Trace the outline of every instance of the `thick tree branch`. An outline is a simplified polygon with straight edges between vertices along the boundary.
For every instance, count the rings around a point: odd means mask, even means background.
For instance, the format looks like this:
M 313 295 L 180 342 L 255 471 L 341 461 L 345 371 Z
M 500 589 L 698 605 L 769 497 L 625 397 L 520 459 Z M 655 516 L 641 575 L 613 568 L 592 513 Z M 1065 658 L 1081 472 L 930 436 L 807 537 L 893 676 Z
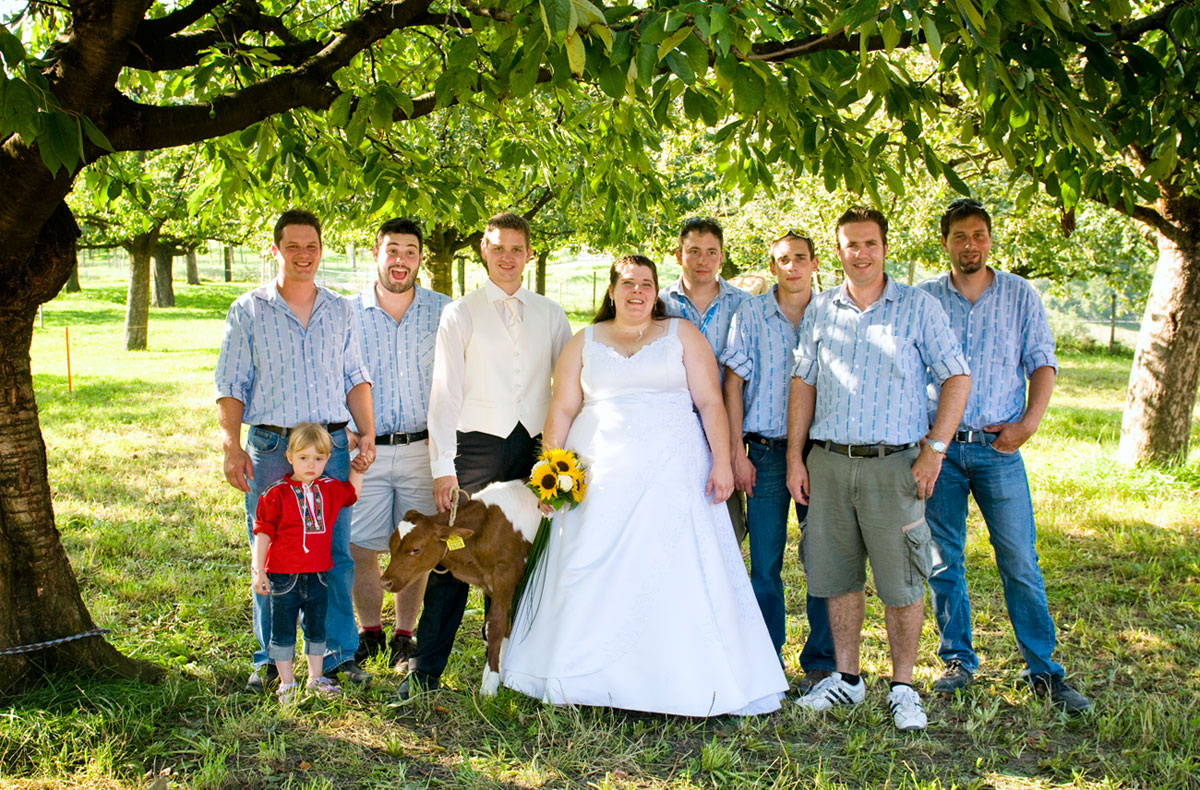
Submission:
M 753 45 L 751 53 L 746 55 L 747 59 L 775 62 L 823 51 L 833 51 L 856 52 L 860 50 L 861 35 L 847 36 L 843 30 L 836 33 L 821 34 L 782 42 L 770 42 Z M 886 49 L 882 35 L 872 35 L 867 39 L 866 50 L 877 51 Z M 912 46 L 914 39 L 912 31 L 905 31 L 894 48 L 904 49 Z M 923 40 L 923 34 L 915 38 L 918 42 Z
M 1176 9 L 1195 5 L 1194 0 L 1174 0 L 1161 8 L 1143 17 L 1131 21 L 1123 25 L 1114 25 L 1111 30 L 1118 40 L 1131 42 L 1136 41 L 1147 32 L 1154 30 L 1165 30 L 1170 17 Z
M 188 5 L 178 8 L 162 17 L 145 20 L 140 24 L 135 35 L 135 41 L 142 43 L 165 39 L 178 33 L 205 16 L 227 0 L 195 0 Z

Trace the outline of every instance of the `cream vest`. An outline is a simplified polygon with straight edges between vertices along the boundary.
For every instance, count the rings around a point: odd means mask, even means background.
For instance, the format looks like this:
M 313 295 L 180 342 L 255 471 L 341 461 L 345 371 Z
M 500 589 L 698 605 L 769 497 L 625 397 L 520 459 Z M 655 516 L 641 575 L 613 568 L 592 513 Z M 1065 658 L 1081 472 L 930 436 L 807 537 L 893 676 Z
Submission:
M 514 342 L 484 289 L 480 288 L 461 298 L 472 321 L 472 333 L 465 350 L 465 373 L 458 429 L 464 432 L 477 431 L 501 437 L 508 436 L 519 421 L 532 437 L 542 432 L 549 406 L 553 365 L 551 332 L 551 302 L 544 297 L 527 291 L 520 342 Z

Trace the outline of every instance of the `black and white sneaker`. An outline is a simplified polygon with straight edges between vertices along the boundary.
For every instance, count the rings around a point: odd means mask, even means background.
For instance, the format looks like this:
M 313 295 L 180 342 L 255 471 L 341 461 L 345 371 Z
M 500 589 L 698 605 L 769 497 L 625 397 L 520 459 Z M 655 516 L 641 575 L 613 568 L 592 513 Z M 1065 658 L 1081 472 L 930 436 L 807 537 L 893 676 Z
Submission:
M 827 710 L 837 705 L 854 705 L 862 702 L 865 695 L 865 684 L 861 677 L 856 685 L 851 685 L 843 680 L 841 673 L 835 672 L 828 677 L 820 681 L 807 693 L 796 700 L 796 704 L 807 709 L 815 711 L 822 711 Z
M 887 703 L 897 729 L 903 731 L 913 731 L 924 730 L 927 725 L 927 719 L 918 693 L 909 685 L 898 685 L 891 689 L 887 698 Z

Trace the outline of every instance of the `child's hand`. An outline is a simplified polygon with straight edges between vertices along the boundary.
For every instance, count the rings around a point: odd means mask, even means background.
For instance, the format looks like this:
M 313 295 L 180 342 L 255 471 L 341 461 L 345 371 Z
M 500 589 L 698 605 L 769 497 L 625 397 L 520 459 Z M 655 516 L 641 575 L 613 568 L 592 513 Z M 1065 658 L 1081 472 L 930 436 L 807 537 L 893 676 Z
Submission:
M 270 591 L 269 581 L 264 570 L 256 570 L 253 574 L 252 588 L 257 594 L 267 595 Z

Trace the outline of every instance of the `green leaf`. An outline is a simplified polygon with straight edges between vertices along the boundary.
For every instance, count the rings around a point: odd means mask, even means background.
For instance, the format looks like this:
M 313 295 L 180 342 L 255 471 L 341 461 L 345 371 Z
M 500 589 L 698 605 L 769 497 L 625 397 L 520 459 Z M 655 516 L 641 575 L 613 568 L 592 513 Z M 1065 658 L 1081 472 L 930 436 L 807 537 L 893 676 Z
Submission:
M 447 70 L 455 70 L 469 67 L 473 64 L 480 50 L 474 38 L 466 37 L 457 40 L 452 45 L 447 56 Z
M 576 31 L 567 35 L 566 40 L 566 51 L 568 60 L 572 73 L 580 77 L 584 72 L 587 54 L 581 35 Z
M 1102 106 L 1106 105 L 1108 101 L 1108 93 L 1107 86 L 1096 67 L 1090 61 L 1084 66 L 1083 73 L 1083 77 L 1084 87 L 1087 94 L 1092 101 Z
M 540 0 L 540 10 L 547 37 L 554 41 L 563 42 L 568 31 L 568 26 L 571 19 L 573 10 L 571 0 Z
M 371 103 L 370 112 L 370 120 L 371 126 L 377 129 L 385 129 L 390 128 L 393 122 L 393 115 L 395 108 L 394 102 L 386 85 L 381 85 Z
M 351 104 L 353 97 L 351 93 L 347 91 L 340 94 L 332 103 L 328 112 L 328 120 L 330 125 L 335 128 L 344 128 L 349 121 L 350 117 Z
M 44 150 L 48 149 L 56 164 L 64 167 L 68 172 L 73 171 L 79 162 L 81 151 L 81 139 L 79 125 L 73 118 L 65 113 L 55 111 L 48 114 L 46 120 L 46 128 L 37 141 L 39 147 L 43 152 L 43 161 L 47 160 Z M 46 164 L 53 174 L 57 171 L 57 166 Z
M 733 92 L 734 105 L 739 113 L 745 116 L 753 115 L 761 108 L 765 100 L 765 86 L 761 78 L 755 73 L 748 69 L 739 69 Z
M 611 98 L 618 99 L 624 97 L 627 87 L 627 73 L 620 66 L 606 65 L 600 70 L 598 82 L 602 91 Z
M 693 26 L 686 26 L 678 29 L 667 38 L 658 46 L 657 55 L 659 61 L 663 60 L 667 54 L 671 52 L 685 39 L 692 34 Z
M 681 56 L 676 52 L 667 53 L 666 62 L 670 70 L 686 85 L 692 85 L 695 81 L 695 75 L 687 58 Z
M 901 32 L 893 19 L 889 16 L 884 22 L 881 28 L 881 33 L 883 40 L 885 50 L 889 55 L 901 40 Z
M 947 182 L 954 190 L 967 197 L 971 197 L 971 189 L 957 174 L 951 165 L 945 164 L 941 170 Z
M 122 195 L 123 187 L 119 180 L 113 179 L 109 181 L 106 190 L 106 194 L 110 202 L 111 201 L 115 201 Z
M 27 56 L 26 50 L 20 39 L 8 30 L 7 26 L 0 25 L 0 51 L 10 71 L 16 71 L 19 65 L 24 61 Z
M 938 57 L 942 47 L 942 40 L 933 16 L 929 14 L 924 14 L 921 20 L 921 27 L 925 35 L 926 43 L 934 57 Z

